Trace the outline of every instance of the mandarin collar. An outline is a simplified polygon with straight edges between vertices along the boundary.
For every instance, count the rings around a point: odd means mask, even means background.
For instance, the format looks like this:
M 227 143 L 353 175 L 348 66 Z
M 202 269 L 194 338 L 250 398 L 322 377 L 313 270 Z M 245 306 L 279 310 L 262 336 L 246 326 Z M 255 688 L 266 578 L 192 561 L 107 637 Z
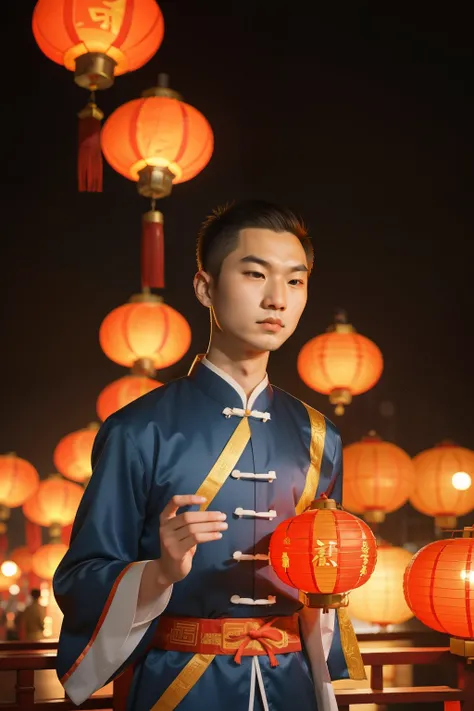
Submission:
M 212 363 L 203 355 L 197 355 L 191 367 L 188 376 L 205 394 L 218 402 L 224 407 L 248 409 L 264 412 L 270 407 L 273 397 L 273 390 L 266 375 L 247 400 L 245 392 L 239 384 L 230 376 Z

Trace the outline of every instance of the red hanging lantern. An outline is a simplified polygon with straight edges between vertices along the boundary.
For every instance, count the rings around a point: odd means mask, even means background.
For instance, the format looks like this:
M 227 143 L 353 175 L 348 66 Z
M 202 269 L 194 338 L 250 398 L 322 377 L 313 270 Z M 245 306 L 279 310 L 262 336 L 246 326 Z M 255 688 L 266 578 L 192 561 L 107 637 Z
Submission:
M 50 581 L 53 577 L 56 570 L 59 564 L 67 551 L 68 547 L 63 542 L 58 542 L 56 543 L 51 543 L 41 546 L 32 557 L 32 565 L 33 571 L 37 576 L 43 580 Z
M 49 527 L 51 539 L 55 541 L 60 539 L 61 533 L 61 527 L 73 522 L 80 502 L 84 492 L 83 488 L 77 484 L 66 480 L 56 474 L 41 482 L 36 494 L 25 502 L 23 506 L 23 514 L 32 522 L 44 527 Z
M 11 552 L 10 558 L 16 563 L 23 574 L 29 574 L 31 570 L 32 553 L 29 551 L 28 546 L 22 546 L 15 549 Z
M 155 0 L 69 0 L 38 0 L 34 10 L 32 28 L 37 45 L 49 59 L 75 72 L 75 81 L 78 85 L 91 91 L 91 100 L 79 116 L 79 160 L 78 167 L 79 189 L 97 193 L 102 190 L 102 162 L 100 144 L 100 124 L 104 114 L 95 105 L 94 91 L 112 86 L 114 77 L 140 68 L 156 53 L 163 39 L 164 29 L 162 13 Z
M 335 406 L 335 415 L 343 415 L 345 406 L 351 403 L 353 396 L 363 393 L 374 387 L 380 378 L 383 370 L 383 358 L 380 350 L 372 341 L 356 332 L 352 325 L 348 323 L 345 314 L 339 314 L 336 323 L 328 328 L 327 333 L 316 337 L 307 342 L 300 351 L 297 362 L 298 373 L 307 386 L 322 394 L 329 395 L 329 402 Z
M 459 537 L 436 541 L 427 545 L 417 552 L 406 569 L 404 580 L 404 591 L 406 600 L 414 615 L 423 623 L 434 630 L 451 635 L 451 651 L 462 656 L 474 657 L 474 527 L 466 527 L 463 532 L 463 538 Z
M 97 423 L 91 423 L 88 427 L 77 431 L 63 437 L 55 448 L 53 455 L 53 459 L 56 469 L 64 476 L 69 479 L 80 483 L 87 484 L 92 474 L 91 457 L 93 445 L 99 426 Z
M 190 180 L 203 170 L 211 158 L 214 142 L 212 129 L 204 116 L 193 107 L 183 102 L 179 94 L 168 87 L 168 75 L 160 74 L 159 85 L 144 92 L 142 98 L 131 101 L 117 108 L 106 121 L 101 136 L 102 150 L 106 159 L 114 170 L 131 180 L 136 181 L 138 190 L 141 195 L 152 199 L 151 210 L 143 216 L 142 227 L 141 267 L 142 287 L 164 288 L 164 252 L 163 219 L 161 212 L 155 210 L 155 200 L 170 195 L 173 185 Z
M 410 502 L 415 509 L 429 516 L 433 516 L 438 527 L 442 529 L 453 529 L 456 525 L 457 517 L 467 514 L 474 509 L 474 451 L 460 447 L 449 441 L 445 441 L 430 449 L 420 453 L 413 458 L 413 462 L 415 470 L 415 485 L 410 497 Z
M 98 416 L 103 422 L 115 412 L 138 398 L 159 387 L 163 384 L 146 376 L 136 375 L 132 374 L 121 378 L 111 383 L 104 388 L 97 399 L 96 408 Z
M 10 514 L 10 509 L 21 506 L 37 489 L 39 485 L 39 475 L 36 469 L 27 461 L 19 457 L 14 453 L 10 453 L 5 455 L 0 455 L 0 539 L 6 535 L 7 528 L 7 524 Z
M 405 570 L 412 558 L 412 553 L 402 548 L 393 546 L 385 542 L 379 542 L 377 548 L 377 560 L 373 574 L 364 586 L 351 591 L 349 605 L 349 610 L 351 617 L 384 628 L 390 625 L 402 624 L 414 616 L 404 600 L 403 581 Z
M 372 574 L 376 561 L 376 540 L 369 526 L 360 519 L 345 511 L 337 508 L 334 500 L 322 498 L 313 502 L 310 510 L 282 522 L 271 536 L 269 551 L 271 564 L 276 574 L 283 582 L 300 591 L 300 598 L 307 606 L 324 608 L 337 607 L 347 604 L 347 594 L 352 590 L 364 584 Z
M 384 521 L 386 513 L 394 511 L 401 507 L 407 500 L 414 487 L 415 473 L 412 461 L 408 454 L 394 444 L 383 441 L 375 433 L 371 433 L 359 442 L 346 446 L 343 451 L 344 477 L 343 506 L 352 512 L 362 514 L 367 521 L 377 523 Z
M 100 327 L 99 334 L 100 345 L 106 356 L 115 362 L 126 367 L 133 367 L 134 371 L 142 375 L 153 376 L 156 369 L 168 367 L 181 359 L 189 348 L 191 341 L 191 330 L 185 318 L 178 312 L 164 303 L 162 298 L 150 293 L 143 293 L 132 297 L 129 303 L 115 309 L 107 315 Z

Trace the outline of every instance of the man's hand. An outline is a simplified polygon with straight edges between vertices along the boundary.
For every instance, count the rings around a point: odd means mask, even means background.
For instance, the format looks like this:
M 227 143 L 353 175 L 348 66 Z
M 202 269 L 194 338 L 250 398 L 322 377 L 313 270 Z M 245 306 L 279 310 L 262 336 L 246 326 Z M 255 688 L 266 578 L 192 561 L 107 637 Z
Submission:
M 177 516 L 178 509 L 185 506 L 199 505 L 205 502 L 205 498 L 194 495 L 175 495 L 164 509 L 160 517 L 160 528 L 161 556 L 158 562 L 158 581 L 164 585 L 170 585 L 185 578 L 191 570 L 193 557 L 196 551 L 197 544 L 214 541 L 222 538 L 222 532 L 229 527 L 225 522 L 226 514 L 216 511 L 207 511 L 187 512 Z

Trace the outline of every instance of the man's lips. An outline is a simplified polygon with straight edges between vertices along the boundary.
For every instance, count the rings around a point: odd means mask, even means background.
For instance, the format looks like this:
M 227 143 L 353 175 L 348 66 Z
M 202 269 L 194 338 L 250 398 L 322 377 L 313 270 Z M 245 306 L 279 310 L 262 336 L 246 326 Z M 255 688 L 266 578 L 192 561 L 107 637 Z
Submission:
M 258 323 L 266 326 L 268 330 L 277 331 L 283 328 L 283 324 L 281 320 L 276 318 L 268 318 L 259 322 Z

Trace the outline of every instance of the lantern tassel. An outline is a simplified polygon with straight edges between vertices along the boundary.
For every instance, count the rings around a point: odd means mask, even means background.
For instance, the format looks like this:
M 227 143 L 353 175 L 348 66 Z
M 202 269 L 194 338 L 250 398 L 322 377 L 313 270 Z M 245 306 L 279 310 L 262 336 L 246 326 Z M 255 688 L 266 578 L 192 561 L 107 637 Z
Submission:
M 103 112 L 99 109 L 92 99 L 83 110 L 78 114 L 79 120 L 78 172 L 78 190 L 81 192 L 102 192 L 103 184 L 103 165 L 100 141 L 101 122 L 104 116 Z
M 165 283 L 164 278 L 164 246 L 163 215 L 159 211 L 152 209 L 143 215 L 142 224 L 141 263 L 141 276 L 142 288 L 164 288 Z

